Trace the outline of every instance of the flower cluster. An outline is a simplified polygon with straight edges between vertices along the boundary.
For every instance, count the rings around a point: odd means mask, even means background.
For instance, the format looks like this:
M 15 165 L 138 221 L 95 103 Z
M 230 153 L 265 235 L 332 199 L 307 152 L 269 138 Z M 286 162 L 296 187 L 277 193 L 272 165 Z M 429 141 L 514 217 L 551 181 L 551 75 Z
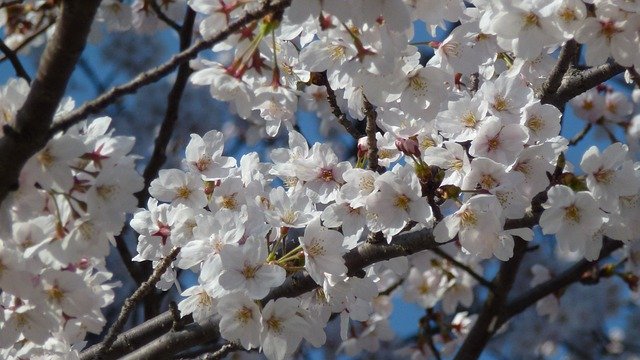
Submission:
M 584 46 L 586 67 L 601 65 L 610 60 L 626 68 L 640 68 L 640 5 L 617 0 L 473 1 L 382 0 L 293 0 L 289 7 L 249 23 L 213 47 L 214 56 L 192 60 L 191 84 L 209 86 L 212 98 L 229 103 L 231 110 L 269 138 L 287 133 L 288 147 L 271 150 L 269 162 L 263 162 L 255 152 L 238 159 L 224 155 L 224 136 L 217 130 L 191 135 L 181 169 L 163 169 L 150 185 L 147 207 L 136 211 L 129 225 L 139 234 L 135 261 L 151 261 L 154 267 L 180 251 L 155 286 L 164 291 L 179 285 L 178 270 L 189 270 L 197 276 L 197 284 L 183 291 L 179 311 L 202 324 L 215 317 L 222 337 L 247 349 L 259 348 L 270 360 L 291 357 L 303 340 L 318 348 L 327 341 L 324 330 L 333 314 L 339 314 L 342 350 L 349 355 L 378 350 L 380 342 L 394 339 L 388 322 L 392 309 L 389 294 L 397 289 L 406 300 L 427 309 L 416 343 L 398 352 L 415 359 L 452 353 L 463 342 L 476 318 L 461 310 L 472 306 L 486 259 L 511 260 L 519 242 L 534 240 L 534 225 L 554 238 L 558 253 L 597 261 L 605 239 L 624 241 L 631 275 L 638 272 L 637 223 L 640 219 L 640 165 L 634 154 L 640 134 L 640 119 L 626 95 L 603 83 L 570 100 L 577 115 L 607 132 L 612 143 L 602 150 L 594 146 L 585 151 L 577 169 L 566 160 L 569 148 L 582 139 L 561 137 L 562 112 L 544 97 L 552 92 L 556 48 L 578 43 Z M 98 332 L 105 321 L 99 310 L 113 298 L 103 259 L 109 250 L 106 240 L 119 233 L 126 212 L 136 207 L 132 194 L 144 187 L 133 167 L 132 138 L 112 136 L 105 117 L 56 135 L 23 169 L 19 190 L 3 206 L 0 233 L 0 281 L 3 316 L 0 345 L 8 356 L 28 356 L 75 347 L 87 331 Z M 299 108 L 316 112 L 325 128 L 339 120 L 357 140 L 357 156 L 343 162 L 329 143 L 309 144 L 297 126 L 296 113 Z M 199 33 L 209 39 L 264 3 L 252 0 L 189 0 L 186 5 L 200 14 Z M 137 0 L 130 5 L 115 0 L 102 2 L 98 17 L 111 30 L 155 31 L 161 24 L 150 1 Z M 438 251 L 421 251 L 358 269 L 344 259 L 366 247 L 397 245 L 399 235 L 421 233 Z M 2 120 L 10 124 L 26 93 L 26 84 L 14 80 L 1 90 Z M 302 275 L 316 283 L 316 290 L 300 296 L 280 296 L 273 290 Z M 442 41 L 412 42 L 422 23 L 433 34 L 446 23 L 460 23 Z M 555 320 L 560 304 L 555 293 L 538 302 L 538 311 Z M 185 1 L 167 1 L 159 9 L 171 20 L 186 6 Z M 533 287 L 552 277 L 552 271 L 534 265 Z M 614 140 L 617 127 L 625 128 L 630 147 Z M 360 138 L 351 119 L 366 122 L 367 136 Z M 435 52 L 428 61 L 421 57 L 426 45 Z M 432 326 L 440 331 L 432 338 Z
M 303 338 L 316 347 L 324 343 L 324 329 L 331 313 L 340 313 L 343 348 L 348 354 L 376 350 L 378 341 L 391 339 L 386 312 L 375 307 L 385 300 L 376 296 L 398 278 L 406 299 L 430 310 L 439 304 L 445 314 L 455 314 L 458 305 L 471 306 L 476 280 L 447 261 L 424 253 L 367 268 L 365 277 L 352 277 L 343 256 L 367 239 L 392 243 L 399 233 L 432 228 L 436 243 L 455 242 L 442 248 L 450 258 L 480 269 L 479 260 L 495 257 L 505 262 L 513 256 L 516 239 L 532 241 L 532 228 L 507 226 L 508 221 L 539 216 L 543 233 L 556 235 L 558 249 L 593 261 L 598 258 L 604 237 L 629 242 L 637 237 L 633 230 L 640 211 L 640 162 L 635 162 L 626 145 L 614 143 L 601 153 L 595 146 L 584 154 L 580 166 L 585 175 L 575 174 L 564 154 L 571 142 L 560 135 L 561 111 L 539 100 L 554 64 L 552 50 L 570 40 L 585 44 L 587 66 L 600 65 L 610 58 L 624 66 L 640 65 L 638 26 L 640 8 L 608 0 L 587 4 L 581 1 L 474 1 L 471 9 L 461 1 L 439 2 L 389 0 L 295 1 L 284 11 L 253 23 L 214 47 L 214 52 L 232 51 L 232 61 L 227 64 L 201 59 L 193 62 L 192 84 L 209 86 L 213 98 L 230 103 L 231 109 L 273 138 L 286 128 L 290 146 L 271 151 L 271 163 L 261 163 L 256 153 L 244 155 L 239 163 L 222 155 L 223 136 L 215 131 L 191 138 L 182 170 L 165 170 L 151 185 L 149 207 L 136 213 L 131 225 L 140 235 L 136 260 L 160 261 L 178 246 L 182 251 L 157 286 L 165 290 L 177 281 L 175 268 L 190 269 L 198 274 L 198 284 L 183 293 L 182 315 L 192 313 L 197 322 L 219 315 L 222 337 L 248 349 L 260 347 L 270 359 L 281 359 L 292 353 Z M 378 132 L 358 142 L 358 157 L 352 162 L 341 161 L 328 144 L 309 144 L 296 129 L 296 113 L 299 103 L 321 115 L 323 122 L 335 121 L 330 112 L 377 124 Z M 623 95 L 603 85 L 572 100 L 581 117 L 597 123 L 627 123 L 633 107 Z M 205 16 L 199 26 L 203 38 L 210 37 L 255 6 L 255 2 L 192 0 L 188 5 Z M 428 42 L 436 53 L 426 64 L 414 43 L 412 20 L 422 20 L 432 32 L 446 21 L 461 22 L 442 42 Z M 321 289 L 307 296 L 258 302 L 300 270 L 309 275 Z M 454 334 L 441 338 L 442 346 L 455 348 L 455 339 L 464 339 L 463 320 L 455 318 Z M 363 323 L 362 332 L 350 325 L 349 319 Z M 377 151 L 377 164 L 371 162 L 370 151 Z
M 45 355 L 65 357 L 82 348 L 87 332 L 99 334 L 106 322 L 101 309 L 114 302 L 113 288 L 119 285 L 119 281 L 112 281 L 112 273 L 106 269 L 105 262 L 115 235 L 119 234 L 125 221 L 125 214 L 135 209 L 137 201 L 133 194 L 143 188 L 142 178 L 133 167 L 136 156 L 128 155 L 135 141 L 132 137 L 114 136 L 109 129 L 111 118 L 103 117 L 74 126 L 63 134 L 58 134 L 40 151 L 29 160 L 21 173 L 19 189 L 3 202 L 0 214 L 0 320 L 0 356 L 4 358 L 30 358 Z M 11 124 L 30 87 L 22 80 L 12 80 L 0 90 L 4 123 Z M 56 114 L 61 115 L 73 108 L 73 101 L 67 99 Z

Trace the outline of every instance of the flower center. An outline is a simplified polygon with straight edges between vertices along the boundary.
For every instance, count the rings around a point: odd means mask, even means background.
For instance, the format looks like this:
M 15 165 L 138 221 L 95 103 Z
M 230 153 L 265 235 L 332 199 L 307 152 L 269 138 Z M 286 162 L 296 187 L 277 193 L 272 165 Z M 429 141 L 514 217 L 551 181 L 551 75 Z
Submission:
M 574 223 L 579 223 L 580 221 L 580 212 L 578 208 L 573 204 L 569 206 L 564 208 L 565 212 L 564 216 L 565 220 L 570 221 Z
M 395 197 L 394 206 L 403 210 L 408 211 L 409 207 L 409 203 L 412 201 L 404 194 L 401 194 Z
M 181 199 L 188 199 L 190 196 L 192 192 L 190 188 L 185 185 L 181 186 L 176 189 L 176 198 Z

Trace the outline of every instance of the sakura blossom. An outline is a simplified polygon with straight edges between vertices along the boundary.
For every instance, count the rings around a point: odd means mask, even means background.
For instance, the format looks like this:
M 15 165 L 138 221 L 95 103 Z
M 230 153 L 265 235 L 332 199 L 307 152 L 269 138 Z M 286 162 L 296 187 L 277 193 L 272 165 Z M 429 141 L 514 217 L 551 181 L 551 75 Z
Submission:
M 639 355 L 631 341 L 640 335 L 633 326 L 640 321 L 640 7 L 630 0 L 258 0 L 4 1 L 0 6 L 1 50 L 19 78 L 0 84 L 0 358 L 107 358 L 120 351 L 124 357 L 246 356 L 285 360 L 315 353 L 317 347 L 326 356 L 472 359 L 508 349 L 510 356 L 524 359 L 582 356 L 585 332 L 597 351 L 582 357 L 630 358 Z M 78 107 L 72 98 L 62 98 L 69 76 L 44 99 L 33 98 L 48 74 L 34 77 L 18 64 L 28 48 L 46 44 L 43 65 L 61 39 L 71 43 L 67 22 L 95 16 L 70 16 L 77 8 L 96 15 L 82 32 L 77 49 L 125 34 L 147 40 L 166 29 L 179 39 L 180 53 Z M 163 121 L 146 134 L 121 134 L 128 115 L 107 106 L 161 78 L 172 84 Z M 217 110 L 196 116 L 179 104 L 193 98 Z M 403 326 L 414 332 L 408 336 L 397 334 L 398 313 L 417 307 Z M 25 115 L 42 106 L 43 129 L 25 123 Z M 622 323 L 628 335 L 609 330 L 613 318 Z M 145 333 L 150 327 L 163 332 L 153 339 Z M 152 110 L 135 116 L 156 118 Z M 101 336 L 95 346 L 87 333 Z

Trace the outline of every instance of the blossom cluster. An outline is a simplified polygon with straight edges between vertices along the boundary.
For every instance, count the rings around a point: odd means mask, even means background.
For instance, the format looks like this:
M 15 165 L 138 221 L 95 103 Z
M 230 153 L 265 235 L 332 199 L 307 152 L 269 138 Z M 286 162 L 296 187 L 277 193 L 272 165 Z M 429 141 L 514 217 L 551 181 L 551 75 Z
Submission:
M 640 133 L 640 118 L 625 94 L 601 84 L 570 101 L 577 116 L 614 136 L 615 127 L 625 128 L 630 146 L 614 141 L 604 149 L 588 148 L 577 167 L 566 160 L 567 150 L 579 140 L 561 137 L 562 111 L 541 99 L 555 65 L 554 50 L 573 41 L 585 46 L 584 65 L 598 66 L 611 60 L 627 68 L 640 68 L 640 5 L 618 0 L 471 1 L 383 0 L 293 0 L 288 8 L 248 24 L 213 47 L 213 56 L 192 61 L 191 84 L 209 86 L 212 98 L 229 103 L 231 110 L 270 138 L 286 133 L 289 146 L 271 150 L 269 163 L 252 152 L 237 159 L 224 155 L 224 135 L 216 130 L 191 135 L 181 169 L 163 169 L 150 185 L 147 207 L 136 211 L 129 225 L 139 234 L 135 261 L 151 261 L 154 267 L 180 249 L 156 286 L 164 291 L 179 285 L 178 270 L 191 270 L 198 283 L 182 291 L 181 316 L 191 314 L 197 323 L 219 320 L 221 337 L 249 349 L 259 348 L 270 360 L 291 357 L 303 340 L 318 348 L 327 341 L 324 330 L 333 314 L 339 314 L 341 349 L 349 355 L 378 350 L 380 342 L 394 339 L 388 322 L 392 311 L 389 294 L 398 288 L 406 300 L 427 309 L 423 331 L 434 325 L 441 331 L 432 348 L 420 334 L 417 343 L 398 351 L 401 357 L 430 358 L 435 347 L 445 354 L 454 353 L 476 319 L 465 311 L 473 302 L 485 259 L 511 260 L 516 242 L 534 240 L 534 225 L 555 238 L 558 252 L 589 260 L 598 260 L 605 239 L 625 241 L 630 275 L 640 268 L 636 225 L 640 218 L 640 165 L 634 154 Z M 112 287 L 103 260 L 111 240 L 137 202 L 132 194 L 144 187 L 129 154 L 134 140 L 107 132 L 110 119 L 100 118 L 57 135 L 23 170 L 19 191 L 3 204 L 0 257 L 0 282 L 4 320 L 0 332 L 0 347 L 13 346 L 5 354 L 23 356 L 62 352 L 78 346 L 87 331 L 99 332 L 105 321 L 99 310 L 113 300 Z M 336 116 L 378 128 L 358 140 L 356 157 L 343 162 L 329 143 L 309 144 L 297 126 L 296 113 L 300 109 L 316 112 L 325 128 L 336 125 Z M 200 14 L 199 34 L 207 40 L 264 3 L 251 0 L 191 0 L 162 2 L 167 16 L 174 19 L 187 5 Z M 371 244 L 391 243 L 409 232 L 428 234 L 440 252 L 423 251 L 355 270 L 344 255 Z M 102 2 L 98 18 L 111 30 L 153 31 L 164 25 L 151 13 L 149 1 L 137 0 L 131 5 L 114 0 Z M 25 84 L 13 82 L 2 90 L 3 120 L 10 124 L 26 93 Z M 271 292 L 299 274 L 308 275 L 318 288 L 302 296 L 277 297 Z M 413 42 L 420 23 L 431 33 L 459 21 L 443 41 Z M 560 305 L 555 294 L 538 302 L 539 313 L 555 319 Z M 533 286 L 551 278 L 550 270 L 534 265 Z M 428 61 L 423 60 L 424 45 L 435 51 Z
M 505 228 L 507 221 L 534 216 L 532 204 L 543 207 L 539 222 L 543 233 L 556 236 L 558 249 L 591 260 L 598 259 L 604 237 L 627 242 L 635 241 L 634 222 L 640 220 L 640 166 L 626 145 L 615 143 L 601 151 L 595 146 L 586 151 L 580 163 L 581 176 L 564 157 L 571 142 L 560 135 L 562 113 L 555 106 L 541 102 L 540 94 L 554 65 L 553 50 L 570 40 L 586 46 L 586 66 L 600 65 L 609 58 L 626 67 L 640 64 L 638 23 L 640 7 L 613 1 L 472 1 L 474 7 L 466 7 L 462 1 L 439 2 L 390 0 L 295 1 L 283 12 L 252 23 L 213 48 L 213 52 L 231 51 L 233 60 L 228 64 L 202 59 L 193 62 L 192 84 L 209 86 L 213 99 L 229 102 L 231 109 L 272 137 L 287 129 L 289 146 L 271 151 L 271 163 L 262 163 L 256 153 L 245 154 L 239 162 L 223 155 L 223 135 L 215 130 L 191 137 L 182 169 L 165 170 L 151 183 L 149 206 L 135 214 L 131 225 L 140 235 L 136 260 L 158 263 L 178 246 L 180 253 L 157 287 L 167 289 L 177 282 L 175 269 L 189 269 L 198 274 L 198 284 L 182 292 L 181 315 L 192 314 L 198 323 L 218 315 L 222 337 L 248 349 L 260 347 L 270 359 L 281 359 L 293 353 L 303 338 L 316 347 L 324 343 L 324 329 L 331 313 L 340 313 L 343 348 L 348 354 L 376 350 L 378 341 L 391 339 L 386 317 L 377 307 L 377 295 L 398 280 L 406 299 L 430 310 L 439 304 L 445 314 L 455 314 L 458 306 L 470 307 L 476 280 L 447 261 L 424 252 L 367 268 L 365 277 L 352 276 L 342 256 L 369 238 L 392 243 L 399 233 L 431 228 L 436 242 L 442 243 L 450 258 L 480 268 L 480 260 L 495 257 L 505 262 L 513 256 L 516 238 L 531 242 L 534 236 L 531 227 Z M 341 162 L 329 144 L 315 143 L 311 147 L 295 127 L 298 104 L 317 112 L 324 122 L 336 122 L 332 114 L 343 111 L 355 120 L 374 121 L 380 131 L 359 141 L 357 159 Z M 623 95 L 603 85 L 571 101 L 580 116 L 596 124 L 627 123 L 634 107 Z M 190 0 L 188 6 L 205 15 L 200 24 L 201 36 L 208 38 L 256 6 L 258 2 Z M 445 22 L 461 21 L 442 42 L 428 42 L 436 54 L 425 63 L 413 39 L 413 20 L 422 20 L 432 33 Z M 309 275 L 322 288 L 306 296 L 259 301 L 299 270 Z M 464 326 L 444 324 L 453 333 L 441 339 L 443 348 L 456 348 L 454 338 L 464 339 Z M 413 350 L 412 357 L 429 352 L 423 343 Z M 368 152 L 376 150 L 377 169 Z M 364 324 L 360 333 L 350 320 Z
M 18 189 L 3 202 L 0 217 L 0 358 L 33 358 L 44 355 L 68 358 L 83 347 L 87 332 L 100 334 L 106 322 L 102 309 L 114 301 L 113 288 L 121 283 L 112 279 L 112 273 L 106 268 L 105 259 L 114 243 L 114 236 L 120 233 L 125 221 L 125 213 L 135 210 L 137 201 L 133 194 L 143 188 L 142 177 L 135 171 L 134 162 L 138 157 L 129 154 L 134 142 L 133 137 L 115 136 L 109 128 L 111 119 L 105 116 L 74 126 L 65 133 L 56 134 L 47 145 L 30 159 L 21 172 Z M 2 108 L 2 124 L 11 125 L 29 90 L 29 85 L 21 79 L 10 81 L 0 89 Z M 73 109 L 73 100 L 66 99 L 56 113 L 56 118 Z

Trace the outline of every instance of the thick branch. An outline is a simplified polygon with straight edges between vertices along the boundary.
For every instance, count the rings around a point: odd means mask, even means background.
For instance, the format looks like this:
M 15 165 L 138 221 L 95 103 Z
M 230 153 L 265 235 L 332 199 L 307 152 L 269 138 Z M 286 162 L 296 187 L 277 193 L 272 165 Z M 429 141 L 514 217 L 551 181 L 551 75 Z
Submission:
M 565 43 L 560 52 L 557 63 L 549 75 L 547 81 L 543 84 L 541 96 L 541 101 L 544 103 L 549 102 L 560 86 L 563 78 L 570 66 L 574 57 L 577 55 L 578 43 L 572 39 Z
M 455 360 L 477 359 L 492 336 L 497 329 L 497 316 L 502 308 L 511 289 L 522 260 L 526 251 L 526 242 L 519 238 L 516 238 L 514 251 L 514 255 L 509 261 L 501 263 L 500 270 L 493 281 L 494 291 L 489 293 L 488 297 L 478 318 L 455 357 Z
M 565 77 L 565 79 L 554 95 L 544 100 L 543 103 L 552 104 L 561 110 L 567 102 L 576 96 L 602 83 L 623 72 L 626 69 L 617 63 L 608 63 L 602 65 L 578 72 L 573 74 L 569 77 Z
M 246 25 L 267 15 L 284 9 L 289 6 L 292 0 L 282 0 L 277 3 L 270 3 L 257 11 L 250 12 L 237 21 L 231 24 L 217 35 L 209 39 L 198 41 L 187 49 L 175 55 L 169 60 L 163 64 L 155 68 L 139 74 L 132 80 L 125 84 L 115 87 L 93 100 L 86 103 L 74 111 L 61 118 L 57 124 L 50 129 L 50 137 L 59 131 L 63 131 L 77 123 L 89 115 L 94 114 L 104 109 L 121 97 L 128 94 L 134 93 L 142 87 L 158 81 L 175 70 L 179 65 L 196 57 L 199 52 L 210 48 L 214 45 L 224 40 L 230 35 L 239 30 Z
M 109 351 L 102 356 L 103 360 L 110 359 L 116 359 L 129 353 L 168 332 L 172 328 L 173 322 L 173 316 L 171 312 L 167 311 L 145 322 L 118 335 L 116 340 L 112 345 Z M 82 360 L 89 360 L 96 357 L 100 348 L 101 344 L 96 344 L 83 351 L 80 358 Z M 186 320 L 186 317 L 181 320 Z
M 64 94 L 70 77 L 85 46 L 88 34 L 100 0 L 91 0 L 75 1 L 67 0 L 62 2 L 62 10 L 57 22 L 56 31 L 44 50 L 36 76 L 23 106 L 18 112 L 13 130 L 5 131 L 5 136 L 0 141 L 0 204 L 4 200 L 10 191 L 18 186 L 17 180 L 21 170 L 28 159 L 44 146 L 49 138 L 48 130 L 57 107 Z
M 368 168 L 376 172 L 378 171 L 378 149 L 376 136 L 377 130 L 377 115 L 376 111 L 371 103 L 365 98 L 366 132 L 367 137 L 368 157 Z
M 217 322 L 212 318 L 202 325 L 194 323 L 187 326 L 181 331 L 172 331 L 154 340 L 148 344 L 121 358 L 123 360 L 158 359 L 166 359 L 181 351 L 198 345 L 204 341 L 219 338 L 218 326 Z

